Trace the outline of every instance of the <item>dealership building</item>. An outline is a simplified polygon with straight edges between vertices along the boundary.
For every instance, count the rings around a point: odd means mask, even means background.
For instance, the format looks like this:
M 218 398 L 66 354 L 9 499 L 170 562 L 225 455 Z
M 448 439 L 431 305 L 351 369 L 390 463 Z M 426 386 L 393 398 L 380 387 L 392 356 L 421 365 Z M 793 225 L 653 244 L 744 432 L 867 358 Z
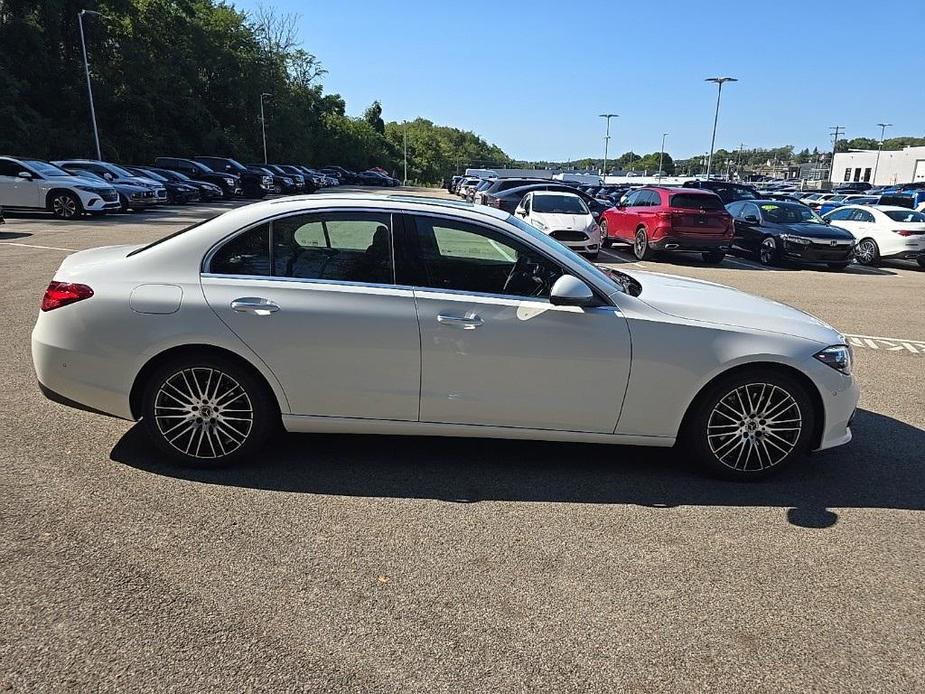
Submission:
M 835 155 L 831 181 L 835 184 L 845 182 L 868 182 L 874 185 L 890 185 L 914 182 L 925 182 L 925 147 L 907 147 L 901 150 L 891 151 L 885 150 L 880 153 L 879 164 L 877 160 L 878 150 L 855 150 Z

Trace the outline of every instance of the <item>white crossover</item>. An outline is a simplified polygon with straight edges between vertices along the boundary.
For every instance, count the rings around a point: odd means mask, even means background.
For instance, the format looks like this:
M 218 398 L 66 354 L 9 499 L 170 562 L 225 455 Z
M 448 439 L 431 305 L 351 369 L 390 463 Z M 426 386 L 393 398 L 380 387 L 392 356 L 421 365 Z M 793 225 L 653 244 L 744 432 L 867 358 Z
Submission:
M 828 325 L 796 309 L 712 283 L 644 272 L 625 273 L 598 268 L 524 221 L 494 208 L 418 197 L 334 194 L 291 197 L 244 206 L 149 245 L 105 246 L 66 257 L 46 291 L 32 338 L 33 359 L 40 387 L 52 400 L 131 420 L 140 420 L 159 450 L 189 463 L 220 463 L 239 458 L 257 458 L 265 438 L 280 422 L 288 431 L 513 438 L 662 446 L 684 441 L 684 452 L 727 476 L 750 478 L 773 472 L 804 452 L 846 444 L 858 395 L 845 338 Z
M 531 225 L 573 250 L 589 254 L 593 258 L 597 257 L 600 249 L 601 237 L 600 227 L 596 223 L 590 210 L 582 199 L 574 193 L 549 191 L 537 191 L 528 193 L 518 205 L 515 214 Z
M 823 216 L 825 220 L 850 232 L 857 240 L 855 253 L 858 261 L 863 264 L 876 265 L 881 258 L 904 259 L 916 259 L 921 266 L 925 267 L 925 213 L 898 206 L 876 205 L 846 205 L 838 208 Z
M 85 213 L 98 214 L 110 210 L 119 210 L 121 206 L 117 191 L 104 180 L 93 180 L 75 175 L 45 161 L 0 156 L 0 207 L 29 210 L 48 210 L 61 219 L 74 219 Z

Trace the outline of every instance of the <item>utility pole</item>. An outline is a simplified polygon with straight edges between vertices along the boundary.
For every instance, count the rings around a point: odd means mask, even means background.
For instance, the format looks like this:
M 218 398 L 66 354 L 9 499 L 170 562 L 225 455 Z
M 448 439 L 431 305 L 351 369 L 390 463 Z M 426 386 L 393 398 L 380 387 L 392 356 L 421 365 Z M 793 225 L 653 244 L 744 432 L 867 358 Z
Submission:
M 604 155 L 602 171 L 602 183 L 605 179 L 607 174 L 607 168 L 608 150 L 610 135 L 609 136 L 610 120 L 612 118 L 620 117 L 618 114 L 607 113 L 598 115 L 606 120 L 606 131 L 604 141 Z
M 101 13 L 91 10 L 81 9 L 78 13 L 79 30 L 81 40 L 83 57 L 85 65 L 85 70 L 92 124 L 96 150 L 97 160 L 102 160 L 101 151 L 91 84 L 86 45 L 83 24 L 83 14 L 105 17 Z
M 663 163 L 664 154 L 665 146 L 665 139 L 669 133 L 663 133 L 662 138 L 660 156 L 659 160 L 658 179 L 660 183 L 662 177 L 663 167 L 662 169 Z
M 871 184 L 876 185 L 877 172 L 879 167 L 879 161 L 882 150 L 884 138 L 884 135 L 886 127 L 892 127 L 892 124 L 886 123 L 880 123 L 876 124 L 881 128 L 881 133 L 875 165 Z
M 706 78 L 705 81 L 716 83 L 718 88 L 712 136 L 706 174 L 706 179 L 709 180 L 712 167 L 712 162 L 715 144 L 715 140 L 722 88 L 723 84 L 727 82 L 737 82 L 737 78 L 725 76 L 726 77 L 716 77 Z
M 407 122 L 404 122 L 403 127 L 403 140 L 404 162 L 404 170 L 403 185 L 407 185 L 408 179 L 408 172 L 407 149 Z
M 845 134 L 845 130 L 844 126 L 831 126 L 829 129 L 833 139 L 832 155 L 829 170 L 829 182 L 834 184 L 834 160 L 838 139 L 840 134 Z
M 268 164 L 265 121 L 264 99 L 268 97 L 272 97 L 272 94 L 266 93 L 261 93 L 260 98 L 260 115 L 262 130 L 264 164 Z

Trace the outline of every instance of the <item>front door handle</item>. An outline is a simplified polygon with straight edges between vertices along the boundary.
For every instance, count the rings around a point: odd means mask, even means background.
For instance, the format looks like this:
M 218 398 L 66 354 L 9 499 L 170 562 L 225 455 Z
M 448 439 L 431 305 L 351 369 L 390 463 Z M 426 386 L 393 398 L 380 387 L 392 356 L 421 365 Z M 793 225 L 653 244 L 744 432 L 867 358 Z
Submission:
M 443 314 L 438 314 L 437 319 L 438 323 L 451 327 L 456 327 L 468 330 L 474 329 L 482 325 L 484 321 L 481 317 L 476 314 L 472 314 L 465 316 L 455 316 Z
M 243 297 L 231 301 L 231 307 L 235 312 L 244 313 L 251 313 L 257 315 L 267 315 L 279 311 L 279 305 L 267 299 L 256 297 Z

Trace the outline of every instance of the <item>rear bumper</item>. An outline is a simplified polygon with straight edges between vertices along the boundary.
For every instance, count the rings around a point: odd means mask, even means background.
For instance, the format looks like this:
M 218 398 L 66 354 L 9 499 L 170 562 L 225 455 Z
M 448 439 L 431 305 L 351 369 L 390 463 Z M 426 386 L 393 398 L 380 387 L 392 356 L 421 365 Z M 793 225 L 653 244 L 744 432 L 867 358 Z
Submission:
M 715 238 L 689 237 L 681 235 L 668 235 L 660 238 L 651 240 L 649 243 L 650 247 L 654 250 L 705 251 L 720 250 L 724 250 L 728 249 L 732 241 L 732 237 L 722 236 L 718 236 Z

